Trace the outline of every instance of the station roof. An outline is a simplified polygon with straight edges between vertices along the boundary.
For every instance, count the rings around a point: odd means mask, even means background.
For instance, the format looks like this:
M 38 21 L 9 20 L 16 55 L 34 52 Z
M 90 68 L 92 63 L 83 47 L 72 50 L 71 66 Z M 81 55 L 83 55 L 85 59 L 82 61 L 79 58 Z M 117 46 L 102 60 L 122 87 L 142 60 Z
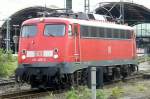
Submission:
M 126 2 L 121 3 L 124 5 L 124 19 L 125 23 L 128 23 L 129 25 L 133 25 L 141 23 L 150 23 L 150 9 L 147 8 L 142 5 L 141 5 L 134 3 Z M 102 14 L 106 15 L 111 16 L 114 18 L 119 18 L 120 16 L 120 6 L 121 2 L 101 2 L 103 3 L 99 3 L 99 7 L 95 9 L 95 12 L 98 14 Z
M 144 23 L 149 22 L 150 24 L 150 9 L 147 8 L 142 5 L 141 5 L 134 3 L 127 2 L 123 2 L 124 6 L 124 15 L 125 23 L 128 23 L 130 25 L 134 25 L 140 23 Z M 45 11 L 46 10 L 48 12 L 54 11 L 51 9 L 58 9 L 58 7 L 57 7 L 53 5 L 51 6 L 47 6 L 46 8 L 41 6 L 36 6 L 23 8 L 17 9 L 13 11 L 11 11 L 11 13 L 3 18 L 1 18 L 2 16 L 1 14 L 0 19 L 5 19 L 9 17 L 10 19 L 11 17 L 11 25 L 20 25 L 22 22 L 23 21 L 30 18 L 34 18 L 38 17 L 38 13 L 41 12 Z M 114 17 L 112 18 L 119 18 L 120 16 L 120 2 L 101 2 L 103 3 L 99 3 L 99 7 L 95 9 L 95 11 L 97 14 L 101 14 L 110 16 L 110 15 Z M 5 26 L 5 24 L 3 24 L 7 21 L 0 21 L 0 27 Z
M 40 17 L 39 16 L 39 14 L 44 11 L 49 12 L 55 11 L 52 9 L 58 9 L 58 7 L 52 5 L 52 6 L 47 7 L 37 6 L 29 7 L 20 9 L 12 13 L 11 13 L 8 15 L 2 18 L 1 19 L 0 23 L 0 27 L 6 26 L 6 19 L 9 18 L 10 18 L 10 24 L 13 25 L 21 25 L 21 23 L 25 20 L 32 18 Z

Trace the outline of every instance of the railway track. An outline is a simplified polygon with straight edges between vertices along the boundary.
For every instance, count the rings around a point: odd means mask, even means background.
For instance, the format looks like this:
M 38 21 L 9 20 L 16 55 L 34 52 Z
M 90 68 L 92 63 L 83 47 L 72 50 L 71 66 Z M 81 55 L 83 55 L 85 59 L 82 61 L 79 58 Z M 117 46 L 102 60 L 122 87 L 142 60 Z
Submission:
M 107 82 L 106 82 L 103 84 L 107 86 L 108 85 L 109 85 L 120 82 L 121 81 L 125 82 L 128 81 L 136 79 L 143 79 L 143 73 L 139 72 L 137 73 L 136 73 L 132 75 L 130 75 L 130 76 L 123 79 L 117 79 Z
M 1 78 L 0 81 L 0 86 L 13 85 L 16 83 L 15 80 L 15 78 L 7 79 L 5 79 Z
M 0 94 L 0 99 L 27 99 L 36 98 L 48 95 L 49 93 L 44 91 L 36 90 L 26 90 L 22 91 L 16 91 L 14 92 L 1 95 Z
M 29 90 L 15 91 L 16 92 L 8 93 L 0 95 L 0 99 L 33 99 L 31 98 L 38 99 L 39 97 L 50 96 L 52 92 L 54 94 L 64 93 L 62 92 L 66 91 L 66 89 L 64 90 L 54 90 L 52 91 L 51 89 L 45 90 L 41 90 L 35 89 L 33 90 L 31 89 Z
M 47 89 L 49 90 L 33 90 L 29 89 L 27 90 L 23 90 L 17 91 L 6 93 L 0 95 L 0 99 L 35 99 L 40 97 L 49 96 L 52 94 L 50 93 L 56 94 L 65 93 L 63 92 L 67 90 L 66 89 L 64 90 L 60 89 L 62 90 Z M 142 73 L 137 73 L 139 74 L 134 74 L 133 76 L 125 78 L 124 80 L 126 81 L 134 79 L 144 78 L 143 77 Z M 103 84 L 107 86 L 108 85 L 113 84 L 111 83 L 116 83 L 121 81 L 123 80 L 115 80 L 113 81 L 105 84 Z

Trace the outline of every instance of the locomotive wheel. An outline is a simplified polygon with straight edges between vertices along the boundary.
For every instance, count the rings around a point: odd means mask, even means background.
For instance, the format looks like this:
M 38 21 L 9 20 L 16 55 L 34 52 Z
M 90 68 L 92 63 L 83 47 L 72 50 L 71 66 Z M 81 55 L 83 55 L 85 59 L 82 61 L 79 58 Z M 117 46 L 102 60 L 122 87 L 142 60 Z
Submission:
M 112 74 L 113 80 L 116 80 L 121 79 L 121 77 L 120 68 L 118 67 L 117 67 L 113 68 L 112 72 L 113 70 L 113 76 Z

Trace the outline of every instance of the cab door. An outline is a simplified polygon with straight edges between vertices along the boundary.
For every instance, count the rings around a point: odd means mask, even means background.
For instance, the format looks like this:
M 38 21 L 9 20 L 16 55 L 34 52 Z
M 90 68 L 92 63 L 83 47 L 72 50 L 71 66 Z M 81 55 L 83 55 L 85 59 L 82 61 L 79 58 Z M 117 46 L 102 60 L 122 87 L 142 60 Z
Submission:
M 70 24 L 69 26 L 68 24 L 68 29 L 66 30 L 68 30 L 67 34 L 68 32 L 68 42 L 67 46 L 68 44 L 67 50 L 68 54 L 67 57 L 68 61 L 75 62 L 79 62 L 80 60 L 80 48 L 79 39 L 80 41 L 79 32 L 79 25 L 77 24 Z
M 80 50 L 80 33 L 79 35 L 80 31 L 80 25 L 75 23 L 74 24 L 74 45 L 75 45 L 74 49 L 75 47 L 74 52 L 75 62 L 80 62 L 81 61 L 80 56 L 81 55 Z

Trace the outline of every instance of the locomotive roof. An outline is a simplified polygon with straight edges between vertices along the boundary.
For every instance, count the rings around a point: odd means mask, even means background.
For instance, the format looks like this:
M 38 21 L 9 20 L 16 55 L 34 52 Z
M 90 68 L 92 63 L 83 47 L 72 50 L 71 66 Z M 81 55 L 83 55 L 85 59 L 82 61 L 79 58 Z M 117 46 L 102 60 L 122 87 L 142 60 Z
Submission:
M 30 19 L 24 22 L 23 24 L 30 23 L 31 22 L 32 23 L 36 23 L 40 22 L 40 19 L 44 19 L 45 22 L 50 22 L 48 21 L 54 20 L 60 22 L 66 21 L 70 23 L 77 23 L 81 25 L 91 26 L 100 27 L 110 28 L 119 29 L 128 30 L 132 30 L 135 28 L 125 25 L 116 24 L 112 22 L 104 21 L 90 20 L 84 20 L 76 19 L 66 18 L 52 17 L 47 17 L 45 18 L 36 18 Z

